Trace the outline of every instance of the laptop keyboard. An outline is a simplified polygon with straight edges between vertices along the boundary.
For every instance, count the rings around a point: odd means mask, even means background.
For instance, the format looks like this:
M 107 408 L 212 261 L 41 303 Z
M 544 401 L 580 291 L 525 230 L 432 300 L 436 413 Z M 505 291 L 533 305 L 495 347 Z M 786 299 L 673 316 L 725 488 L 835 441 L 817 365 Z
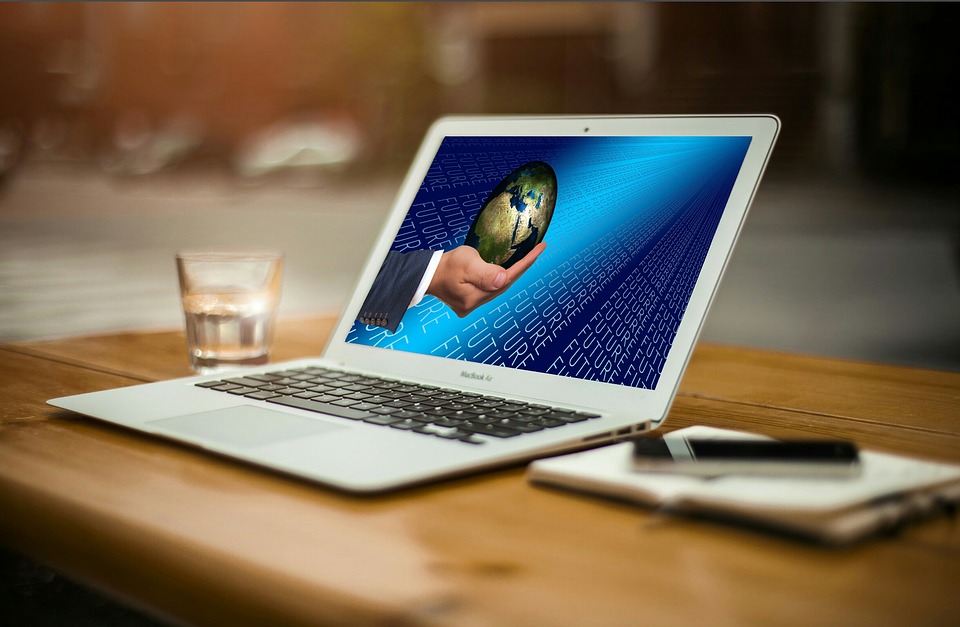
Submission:
M 315 367 L 311 367 L 197 383 L 198 387 L 281 405 L 472 444 L 482 444 L 484 440 L 478 437 L 509 438 L 597 418 L 599 415 L 473 393 Z

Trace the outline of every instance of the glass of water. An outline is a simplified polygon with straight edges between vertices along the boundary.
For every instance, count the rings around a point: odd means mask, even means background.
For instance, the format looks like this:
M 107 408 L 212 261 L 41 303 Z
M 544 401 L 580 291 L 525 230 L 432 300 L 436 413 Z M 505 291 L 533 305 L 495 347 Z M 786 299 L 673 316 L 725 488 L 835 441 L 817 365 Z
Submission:
M 191 368 L 198 374 L 212 374 L 240 366 L 260 365 L 268 362 L 273 339 L 274 324 L 281 294 L 283 253 L 270 250 L 203 249 L 179 251 L 176 256 L 182 304 L 186 323 L 186 337 Z

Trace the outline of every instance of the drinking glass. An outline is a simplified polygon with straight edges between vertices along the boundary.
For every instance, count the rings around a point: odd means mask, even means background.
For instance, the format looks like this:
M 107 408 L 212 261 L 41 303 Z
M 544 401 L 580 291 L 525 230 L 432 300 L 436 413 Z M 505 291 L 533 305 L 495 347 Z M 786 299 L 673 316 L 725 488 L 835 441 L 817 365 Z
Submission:
M 267 364 L 272 345 L 275 321 L 281 293 L 283 253 L 270 250 L 204 249 L 179 251 L 176 256 L 182 304 L 185 317 L 190 366 L 197 374 L 212 374 L 240 366 Z

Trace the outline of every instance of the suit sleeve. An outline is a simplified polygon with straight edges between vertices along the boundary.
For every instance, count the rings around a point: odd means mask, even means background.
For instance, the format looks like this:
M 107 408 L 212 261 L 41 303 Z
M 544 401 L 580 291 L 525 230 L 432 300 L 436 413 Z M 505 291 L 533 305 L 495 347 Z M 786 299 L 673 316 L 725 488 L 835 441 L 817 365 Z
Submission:
M 393 251 L 389 252 L 380 269 L 362 306 L 357 319 L 362 323 L 385 328 L 395 333 L 414 295 L 433 255 L 433 250 L 419 250 L 406 253 Z

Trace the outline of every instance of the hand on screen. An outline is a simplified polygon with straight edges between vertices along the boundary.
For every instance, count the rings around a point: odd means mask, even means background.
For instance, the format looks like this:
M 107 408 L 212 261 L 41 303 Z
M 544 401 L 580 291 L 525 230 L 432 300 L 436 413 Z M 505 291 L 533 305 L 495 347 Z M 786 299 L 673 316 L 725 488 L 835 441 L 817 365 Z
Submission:
M 437 270 L 426 292 L 435 296 L 452 308 L 459 318 L 465 317 L 478 307 L 486 303 L 506 291 L 534 262 L 547 245 L 541 242 L 519 261 L 508 269 L 484 261 L 475 248 L 465 245 L 444 253 L 441 257 Z

